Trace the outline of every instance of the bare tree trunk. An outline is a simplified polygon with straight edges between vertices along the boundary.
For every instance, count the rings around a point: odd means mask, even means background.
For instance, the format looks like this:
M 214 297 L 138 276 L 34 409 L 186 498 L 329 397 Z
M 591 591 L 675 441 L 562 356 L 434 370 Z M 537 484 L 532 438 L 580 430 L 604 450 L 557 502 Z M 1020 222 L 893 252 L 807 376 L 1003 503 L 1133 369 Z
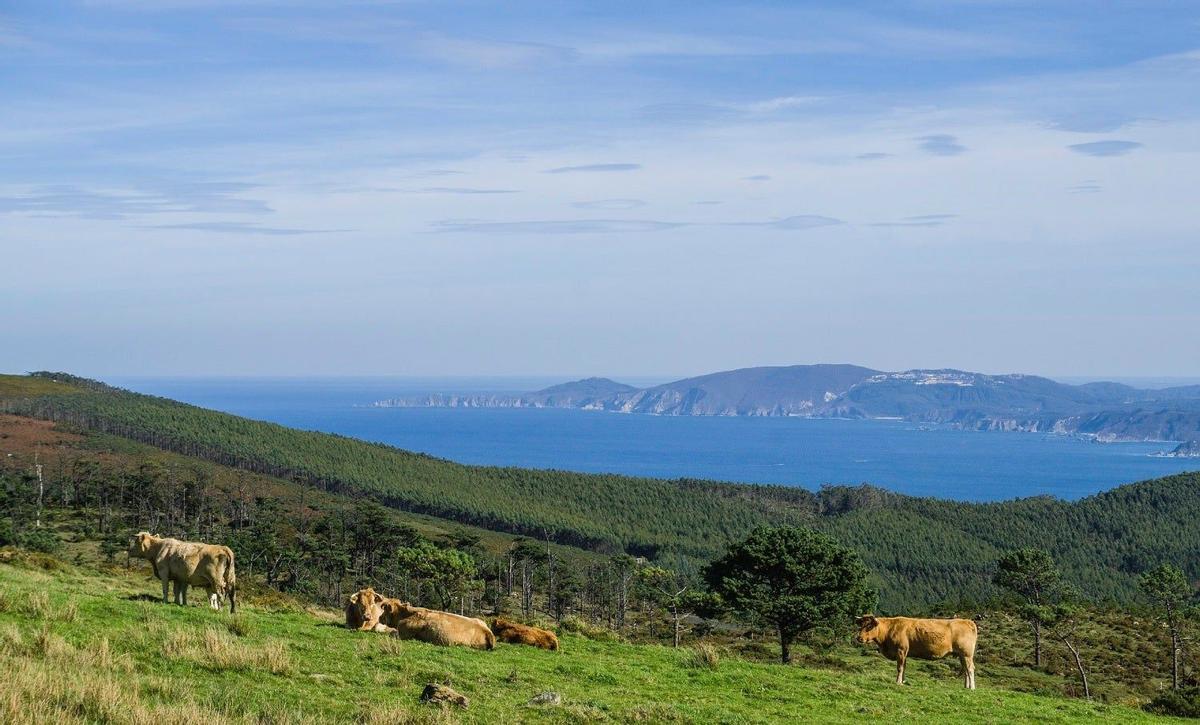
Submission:
M 521 570 L 522 604 L 523 611 L 526 618 L 530 617 L 533 609 L 533 579 L 529 560 L 523 560 Z
M 1180 654 L 1181 646 L 1180 637 L 1177 629 L 1172 626 L 1172 673 L 1173 689 L 1178 690 L 1180 687 Z
M 1034 642 L 1035 646 L 1034 651 L 1035 667 L 1041 668 L 1042 664 L 1042 640 L 1041 623 L 1035 620 L 1032 624 L 1034 635 Z
M 1061 640 L 1071 653 L 1074 659 L 1084 690 L 1085 698 L 1091 700 L 1090 690 L 1086 673 L 1079 652 L 1069 637 L 1062 637 Z
M 38 484 L 37 508 L 36 513 L 35 524 L 36 528 L 41 528 L 41 516 L 43 504 L 44 488 L 43 469 L 43 465 L 38 462 L 38 453 L 35 452 L 35 468 Z

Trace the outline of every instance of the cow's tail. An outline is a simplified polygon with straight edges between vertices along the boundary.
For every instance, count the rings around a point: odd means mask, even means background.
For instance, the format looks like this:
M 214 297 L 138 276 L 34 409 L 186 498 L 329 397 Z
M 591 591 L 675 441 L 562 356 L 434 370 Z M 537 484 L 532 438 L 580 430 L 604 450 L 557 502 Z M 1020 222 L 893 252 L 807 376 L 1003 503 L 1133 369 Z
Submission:
M 230 614 L 236 613 L 236 578 L 234 554 L 231 549 L 228 552 L 228 562 L 225 568 L 224 577 L 224 584 L 229 597 L 230 607 Z

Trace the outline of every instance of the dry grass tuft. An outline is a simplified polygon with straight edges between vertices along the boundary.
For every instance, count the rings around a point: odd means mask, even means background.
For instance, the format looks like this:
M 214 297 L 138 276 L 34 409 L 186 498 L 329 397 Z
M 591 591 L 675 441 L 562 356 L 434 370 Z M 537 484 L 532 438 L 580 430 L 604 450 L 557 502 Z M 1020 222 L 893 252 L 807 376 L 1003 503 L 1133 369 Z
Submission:
M 237 614 L 228 619 L 225 624 L 228 631 L 232 634 L 240 638 L 246 637 L 251 633 L 253 629 L 248 618 L 241 614 Z
M 657 703 L 649 705 L 639 705 L 631 708 L 623 719 L 629 722 L 650 722 L 654 723 L 677 722 L 684 722 L 685 718 L 665 704 Z
M 24 651 L 24 639 L 20 630 L 16 625 L 9 624 L 0 630 L 0 653 L 17 654 Z
M 164 657 L 169 659 L 186 658 L 190 652 L 194 651 L 198 646 L 194 632 L 187 630 L 174 630 L 167 634 L 162 640 L 160 651 Z
M 55 611 L 55 619 L 59 621 L 70 623 L 75 622 L 78 617 L 78 603 L 72 599 L 62 607 Z
M 361 725 L 439 725 L 458 722 L 458 718 L 449 710 L 441 708 L 429 708 L 411 709 L 396 705 L 365 705 L 355 721 Z
M 214 671 L 245 671 L 259 669 L 278 675 L 290 674 L 293 667 L 290 654 L 281 642 L 270 642 L 260 646 L 256 646 L 240 642 L 225 630 L 210 626 L 200 634 L 192 630 L 175 630 L 162 640 L 161 651 L 165 658 L 189 660 Z
M 50 664 L 32 659 L 0 657 L 0 669 L 8 675 L 0 681 L 0 722 L 13 725 L 43 725 L 47 723 L 125 723 L 131 725 L 157 725 L 167 722 L 183 725 L 224 725 L 233 721 L 224 714 L 204 707 L 185 697 L 176 698 L 167 705 L 149 703 L 141 698 L 136 683 L 127 678 L 118 678 L 94 668 L 94 653 L 76 653 L 76 662 Z
M 29 652 L 34 655 L 46 659 L 54 659 L 61 658 L 73 652 L 74 648 L 61 637 L 53 633 L 46 624 L 35 634 L 29 648 Z
M 692 669 L 696 669 L 717 670 L 720 663 L 720 656 L 716 647 L 708 643 L 699 643 L 692 647 L 684 656 L 682 662 L 684 667 Z
M 396 637 L 390 636 L 379 637 L 379 641 L 374 643 L 374 649 L 380 654 L 384 656 L 395 657 L 400 657 L 405 654 L 406 648 L 404 641 Z
M 48 619 L 50 614 L 50 606 L 49 595 L 45 592 L 29 592 L 20 604 L 19 611 L 23 614 L 33 618 Z
M 114 653 L 108 637 L 103 637 L 89 644 L 86 650 L 90 657 L 91 665 L 106 671 L 132 672 L 135 668 L 132 659 L 128 654 L 120 655 Z

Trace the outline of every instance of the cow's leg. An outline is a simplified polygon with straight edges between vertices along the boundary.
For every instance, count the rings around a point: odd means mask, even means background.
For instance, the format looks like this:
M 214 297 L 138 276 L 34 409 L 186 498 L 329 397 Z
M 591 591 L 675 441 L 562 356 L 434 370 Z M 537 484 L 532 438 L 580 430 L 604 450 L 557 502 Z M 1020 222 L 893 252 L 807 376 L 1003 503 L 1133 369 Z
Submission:
M 975 689 L 975 669 L 973 659 L 973 655 L 963 655 L 962 659 L 965 684 L 966 689 Z
M 208 589 L 209 599 L 209 605 L 211 609 L 218 611 L 221 609 L 220 596 L 217 590 L 210 588 Z
M 904 685 L 904 675 L 907 651 L 899 651 L 897 654 L 897 677 L 896 684 L 900 685 Z
M 161 576 L 160 578 L 162 586 L 162 598 L 164 604 L 168 604 L 170 600 L 169 599 L 170 582 L 169 578 L 165 576 Z
M 179 582 L 179 588 L 181 591 L 181 602 L 180 602 L 183 606 L 187 606 L 188 602 L 187 598 L 188 594 L 189 584 L 186 582 Z

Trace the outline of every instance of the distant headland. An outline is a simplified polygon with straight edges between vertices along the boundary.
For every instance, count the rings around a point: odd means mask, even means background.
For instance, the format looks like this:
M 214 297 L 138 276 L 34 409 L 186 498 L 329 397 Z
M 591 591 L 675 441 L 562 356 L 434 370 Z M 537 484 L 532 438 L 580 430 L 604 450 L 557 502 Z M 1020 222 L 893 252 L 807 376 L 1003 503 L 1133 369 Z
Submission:
M 892 373 L 845 363 L 745 368 L 693 377 L 641 389 L 602 377 L 592 377 L 522 394 L 439 393 L 380 400 L 373 407 L 565 408 L 660 415 L 715 416 L 795 416 L 833 418 L 898 419 L 915 422 L 946 424 L 965 429 L 1046 432 L 1080 435 L 1099 441 L 1175 441 L 1182 444 L 1168 455 L 1200 458 L 1200 384 L 1147 390 L 1109 381 L 1072 385 L 1033 375 L 1019 374 L 992 375 L 951 369 L 920 369 Z

